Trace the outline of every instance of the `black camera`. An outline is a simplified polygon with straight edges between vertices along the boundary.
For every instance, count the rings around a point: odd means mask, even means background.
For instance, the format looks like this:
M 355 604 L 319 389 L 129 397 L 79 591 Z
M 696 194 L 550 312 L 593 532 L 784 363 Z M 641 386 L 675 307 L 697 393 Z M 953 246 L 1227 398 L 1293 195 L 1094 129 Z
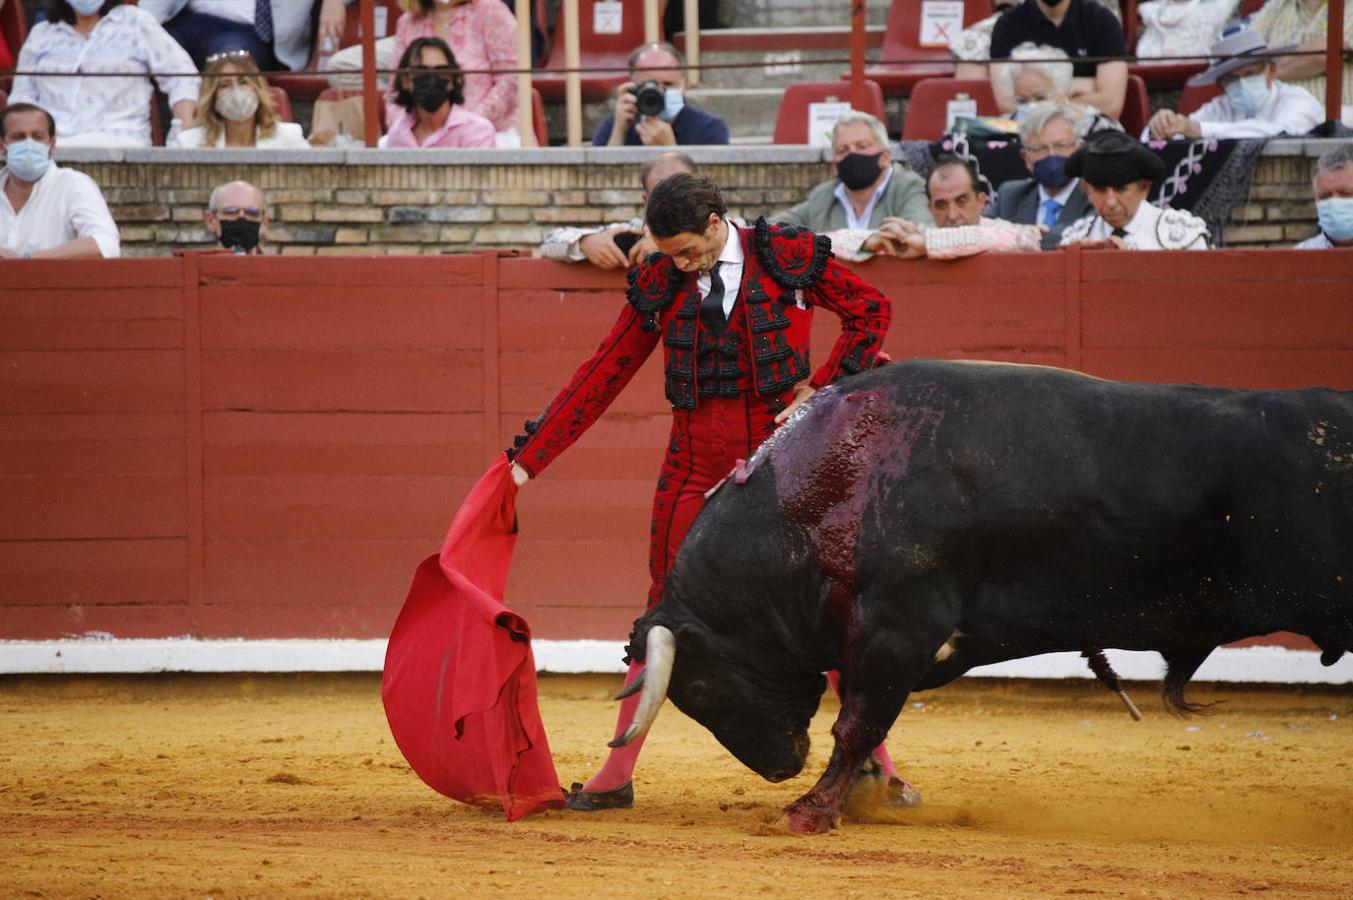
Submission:
M 631 94 L 635 95 L 638 114 L 644 116 L 658 116 L 665 110 L 665 93 L 663 88 L 657 81 L 649 80 L 630 90 Z

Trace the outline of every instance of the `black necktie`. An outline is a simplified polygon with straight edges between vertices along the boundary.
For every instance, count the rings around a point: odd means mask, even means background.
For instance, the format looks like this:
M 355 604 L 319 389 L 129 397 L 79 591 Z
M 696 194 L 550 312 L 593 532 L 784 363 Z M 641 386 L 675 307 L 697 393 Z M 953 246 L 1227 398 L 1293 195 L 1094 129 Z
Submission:
M 271 46 L 274 39 L 274 35 L 271 5 L 271 0 L 256 0 L 254 23 L 254 30 L 259 39 L 265 44 Z
M 1113 237 L 1126 238 L 1128 235 L 1127 229 L 1119 227 L 1113 229 L 1111 233 Z
M 723 307 L 725 288 L 719 273 L 721 261 L 715 263 L 710 273 L 710 289 L 703 299 L 701 305 L 701 318 L 706 328 L 716 339 L 720 337 L 726 326 L 727 321 Z

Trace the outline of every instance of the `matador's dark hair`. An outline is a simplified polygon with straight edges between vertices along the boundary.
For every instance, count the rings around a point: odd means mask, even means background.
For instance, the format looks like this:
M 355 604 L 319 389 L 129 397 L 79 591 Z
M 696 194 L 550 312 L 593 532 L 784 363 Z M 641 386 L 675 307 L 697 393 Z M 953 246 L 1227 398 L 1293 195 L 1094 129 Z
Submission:
M 646 220 L 651 233 L 658 238 L 670 238 L 682 233 L 703 233 L 707 229 L 711 213 L 725 217 L 727 209 L 717 185 L 707 176 L 679 172 L 659 182 L 650 193 L 646 209 Z

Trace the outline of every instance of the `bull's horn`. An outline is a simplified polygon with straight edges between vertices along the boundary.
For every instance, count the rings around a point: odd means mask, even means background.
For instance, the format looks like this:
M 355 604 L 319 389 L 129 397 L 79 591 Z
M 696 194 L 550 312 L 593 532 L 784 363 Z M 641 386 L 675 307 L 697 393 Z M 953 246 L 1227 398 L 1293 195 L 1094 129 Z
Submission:
M 637 675 L 633 681 L 623 688 L 621 692 L 616 695 L 615 700 L 623 700 L 639 692 L 643 687 L 645 680 L 646 668 Z
M 674 632 L 663 626 L 656 625 L 649 630 L 646 643 L 645 671 L 636 682 L 642 679 L 642 693 L 633 720 L 623 735 L 607 744 L 613 748 L 627 745 L 650 728 L 666 696 L 675 659 L 676 647 Z

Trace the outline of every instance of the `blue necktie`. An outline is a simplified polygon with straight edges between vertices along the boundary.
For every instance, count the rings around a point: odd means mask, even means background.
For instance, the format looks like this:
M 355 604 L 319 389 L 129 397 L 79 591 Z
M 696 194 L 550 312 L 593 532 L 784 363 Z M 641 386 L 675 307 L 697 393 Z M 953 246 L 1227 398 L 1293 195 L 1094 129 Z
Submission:
M 1043 224 L 1050 229 L 1055 228 L 1058 215 L 1063 207 L 1063 204 L 1055 199 L 1049 198 L 1042 203 L 1043 217 Z
M 270 0 L 256 0 L 256 7 L 254 21 L 254 30 L 259 39 L 265 44 L 271 46 L 274 39 L 273 23 Z

